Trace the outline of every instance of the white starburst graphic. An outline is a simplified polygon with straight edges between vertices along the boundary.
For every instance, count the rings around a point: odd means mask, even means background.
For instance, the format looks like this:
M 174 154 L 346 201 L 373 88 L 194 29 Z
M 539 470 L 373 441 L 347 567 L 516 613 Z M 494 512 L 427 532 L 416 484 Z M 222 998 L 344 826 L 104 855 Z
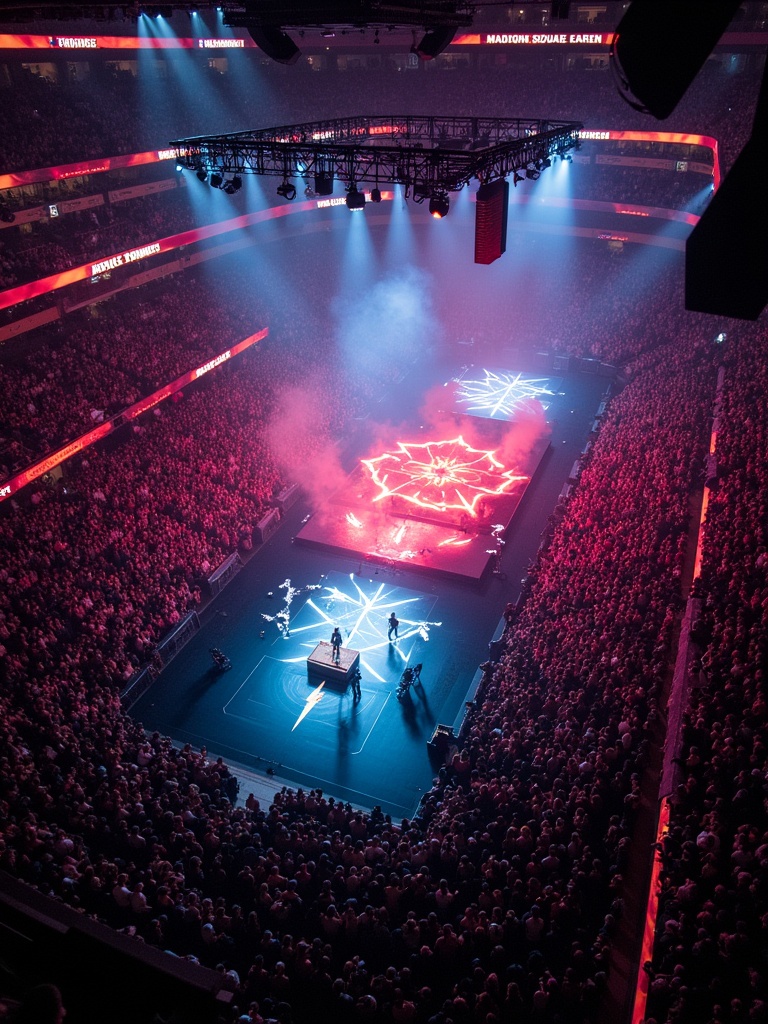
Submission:
M 279 659 L 290 664 L 303 661 L 319 642 L 328 640 L 334 626 L 339 626 L 344 637 L 344 646 L 360 652 L 361 667 L 368 677 L 383 681 L 392 673 L 386 670 L 386 659 L 393 656 L 402 667 L 407 665 L 414 645 L 418 640 L 428 642 L 432 630 L 440 627 L 442 623 L 426 618 L 435 600 L 432 596 L 404 590 L 386 583 L 368 583 L 362 586 L 352 573 L 347 577 L 336 577 L 340 583 L 329 582 L 316 588 L 322 592 L 310 595 L 290 627 L 290 641 L 299 646 L 299 652 Z M 398 611 L 399 631 L 397 643 L 390 643 L 387 633 L 389 615 L 394 610 Z
M 456 393 L 456 401 L 463 411 L 469 414 L 497 419 L 511 419 L 529 403 L 533 400 L 538 400 L 545 409 L 548 404 L 541 399 L 557 394 L 552 388 L 552 380 L 548 378 L 532 378 L 520 373 L 511 373 L 482 370 L 483 376 L 476 380 L 463 379 L 459 381 Z

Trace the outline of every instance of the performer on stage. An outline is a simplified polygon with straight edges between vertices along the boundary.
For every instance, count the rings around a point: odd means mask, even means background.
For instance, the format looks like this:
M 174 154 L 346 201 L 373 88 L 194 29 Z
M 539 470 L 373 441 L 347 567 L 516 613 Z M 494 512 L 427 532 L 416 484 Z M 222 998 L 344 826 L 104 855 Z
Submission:
M 353 673 L 351 681 L 353 700 L 356 701 L 361 699 L 361 673 L 358 666 Z
M 340 650 L 342 643 L 342 636 L 339 628 L 337 625 L 333 631 L 331 638 L 332 652 L 332 660 L 338 665 L 340 662 Z
M 392 634 L 394 633 L 395 639 L 398 639 L 398 632 L 399 622 L 394 611 L 390 615 L 388 621 L 388 640 L 392 641 Z

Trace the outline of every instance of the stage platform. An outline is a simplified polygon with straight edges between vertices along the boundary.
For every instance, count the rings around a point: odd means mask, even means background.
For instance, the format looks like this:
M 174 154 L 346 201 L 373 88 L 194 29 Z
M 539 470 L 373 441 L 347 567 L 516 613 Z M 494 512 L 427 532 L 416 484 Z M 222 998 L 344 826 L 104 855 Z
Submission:
M 480 581 L 496 558 L 492 526 L 502 525 L 502 534 L 508 529 L 526 491 L 550 447 L 548 439 L 541 439 L 515 468 L 515 480 L 509 489 L 497 495 L 484 494 L 475 515 L 461 513 L 454 507 L 441 510 L 435 507 L 415 506 L 400 495 L 385 498 L 383 503 L 375 501 L 376 493 L 364 467 L 358 467 L 347 479 L 344 485 L 322 509 L 316 510 L 295 536 L 296 543 L 343 555 L 353 555 L 375 564 L 398 565 L 447 578 Z
M 339 654 L 339 660 L 338 664 L 334 661 L 332 645 L 328 642 L 321 641 L 307 658 L 307 670 L 309 681 L 313 684 L 322 681 L 334 686 L 346 687 L 351 681 L 360 664 L 360 652 L 349 648 L 341 647 Z

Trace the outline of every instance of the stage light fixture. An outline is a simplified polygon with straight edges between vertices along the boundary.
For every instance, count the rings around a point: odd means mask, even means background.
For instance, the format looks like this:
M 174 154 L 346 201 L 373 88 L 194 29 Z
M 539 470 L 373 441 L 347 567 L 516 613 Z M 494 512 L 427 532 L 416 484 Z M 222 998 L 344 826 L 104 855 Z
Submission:
M 223 184 L 222 189 L 227 195 L 233 195 L 237 193 L 242 186 L 242 180 L 239 176 L 235 176 L 231 179 Z
M 276 191 L 278 195 L 287 200 L 290 201 L 294 200 L 296 196 L 296 187 L 286 179 L 277 187 Z
M 380 203 L 382 200 L 382 195 L 380 190 L 378 187 L 374 187 L 370 192 L 370 196 L 371 202 L 376 203 Z
M 200 168 L 196 173 L 197 178 L 202 182 L 205 182 L 207 179 L 207 170 Z
M 534 168 L 529 168 L 527 171 L 527 178 L 530 180 L 536 180 L 540 177 L 540 173 L 541 173 L 538 169 Z
M 542 168 L 548 168 L 552 166 L 552 161 L 550 157 L 545 158 L 542 163 Z
M 175 167 L 175 169 L 177 173 L 181 173 L 182 172 L 184 168 L 183 164 L 179 161 L 177 161 Z
M 429 202 L 429 214 L 436 219 L 441 219 L 448 215 L 450 205 L 450 200 L 448 194 L 444 192 L 439 192 L 432 195 Z
M 346 201 L 347 208 L 353 211 L 359 211 L 364 209 L 366 201 L 365 194 L 359 191 L 355 183 L 351 183 L 347 190 Z
M 212 172 L 210 178 L 210 186 L 213 188 L 221 189 L 223 184 L 223 175 L 219 172 Z

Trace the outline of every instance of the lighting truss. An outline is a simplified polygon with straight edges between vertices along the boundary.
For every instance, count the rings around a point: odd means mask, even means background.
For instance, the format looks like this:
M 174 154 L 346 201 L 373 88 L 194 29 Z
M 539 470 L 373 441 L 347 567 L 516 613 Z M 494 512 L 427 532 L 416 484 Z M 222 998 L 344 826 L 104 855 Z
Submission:
M 349 117 L 226 134 L 177 139 L 170 144 L 186 155 L 188 167 L 211 172 L 309 178 L 322 171 L 346 182 L 398 183 L 416 197 L 458 191 L 475 178 L 487 184 L 578 147 L 579 122 L 550 120 L 390 115 Z

